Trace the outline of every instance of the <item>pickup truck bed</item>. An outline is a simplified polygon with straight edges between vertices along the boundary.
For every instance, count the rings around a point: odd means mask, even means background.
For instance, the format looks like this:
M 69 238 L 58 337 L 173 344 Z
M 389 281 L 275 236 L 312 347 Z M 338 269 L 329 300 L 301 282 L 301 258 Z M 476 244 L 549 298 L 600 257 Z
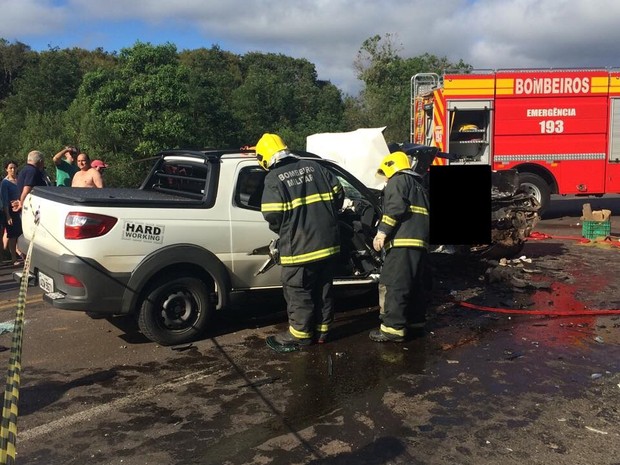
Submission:
M 45 187 L 34 187 L 33 194 L 38 197 L 67 205 L 94 206 L 102 206 L 152 208 L 175 206 L 183 207 L 202 204 L 202 200 L 190 199 L 182 195 L 175 195 L 153 190 L 122 188 L 109 188 L 101 189 L 58 187 L 47 186 Z

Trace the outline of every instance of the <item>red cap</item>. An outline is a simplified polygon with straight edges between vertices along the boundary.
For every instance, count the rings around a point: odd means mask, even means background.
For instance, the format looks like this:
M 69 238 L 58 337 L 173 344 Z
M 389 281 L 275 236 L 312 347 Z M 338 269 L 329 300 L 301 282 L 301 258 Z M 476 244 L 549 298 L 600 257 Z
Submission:
M 109 166 L 101 160 L 93 160 L 91 163 L 91 167 L 96 168 L 106 168 Z

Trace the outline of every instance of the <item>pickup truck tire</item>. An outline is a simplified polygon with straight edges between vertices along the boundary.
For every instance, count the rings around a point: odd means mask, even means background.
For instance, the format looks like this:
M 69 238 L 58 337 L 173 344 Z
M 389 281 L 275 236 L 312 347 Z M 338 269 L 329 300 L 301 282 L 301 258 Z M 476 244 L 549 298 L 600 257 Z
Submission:
M 212 306 L 208 299 L 209 291 L 204 282 L 194 277 L 186 276 L 180 276 L 170 280 L 167 276 L 155 281 L 147 290 L 138 315 L 138 325 L 142 333 L 149 339 L 162 345 L 173 345 L 186 343 L 196 339 L 205 331 L 212 312 Z

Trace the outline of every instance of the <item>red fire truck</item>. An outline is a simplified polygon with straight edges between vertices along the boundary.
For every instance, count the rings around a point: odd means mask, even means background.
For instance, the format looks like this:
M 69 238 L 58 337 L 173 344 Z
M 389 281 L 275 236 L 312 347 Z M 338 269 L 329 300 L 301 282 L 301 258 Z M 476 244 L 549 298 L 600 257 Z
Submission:
M 548 205 L 551 194 L 590 195 L 600 196 L 607 193 L 620 193 L 620 69 L 513 69 L 509 70 L 476 70 L 467 74 L 447 74 L 421 73 L 411 78 L 411 142 L 438 147 L 442 151 L 456 155 L 459 159 L 442 162 L 453 164 L 490 164 L 493 170 L 517 168 L 522 186 L 535 195 L 540 202 L 542 212 Z

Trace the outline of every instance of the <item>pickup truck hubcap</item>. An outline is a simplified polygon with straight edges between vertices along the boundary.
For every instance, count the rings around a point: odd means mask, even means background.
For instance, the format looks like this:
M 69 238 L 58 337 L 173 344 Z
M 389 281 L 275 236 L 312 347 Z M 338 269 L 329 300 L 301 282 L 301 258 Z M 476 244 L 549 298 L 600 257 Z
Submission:
M 195 302 L 190 293 L 180 291 L 169 295 L 162 305 L 163 308 L 161 313 L 164 320 L 164 324 L 169 327 L 174 327 L 178 328 L 187 326 L 189 321 L 192 316 L 192 310 L 195 304 Z

